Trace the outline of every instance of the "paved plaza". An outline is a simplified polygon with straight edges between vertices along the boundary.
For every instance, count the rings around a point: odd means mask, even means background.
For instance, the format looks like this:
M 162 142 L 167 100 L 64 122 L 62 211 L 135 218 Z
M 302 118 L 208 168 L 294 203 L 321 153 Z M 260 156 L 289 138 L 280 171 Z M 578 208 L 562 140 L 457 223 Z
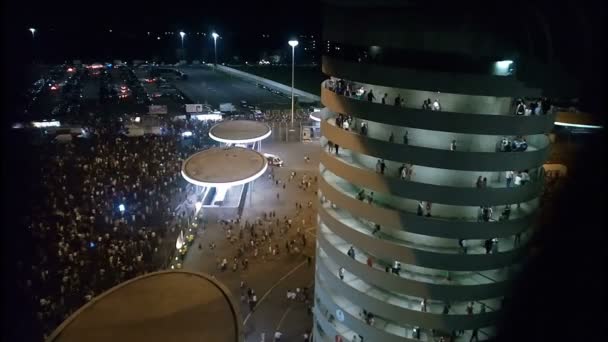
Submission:
M 309 303 L 297 300 L 287 300 L 286 295 L 288 290 L 309 288 L 311 296 L 314 285 L 314 254 L 317 207 L 315 176 L 318 176 L 319 143 L 282 143 L 268 139 L 262 145 L 262 151 L 280 156 L 284 162 L 284 167 L 270 169 L 254 183 L 252 195 L 247 197 L 240 224 L 233 223 L 232 235 L 236 237 L 231 243 L 226 236 L 229 224 L 223 224 L 218 221 L 238 218 L 226 211 L 207 209 L 205 213 L 205 227 L 198 233 L 191 250 L 184 261 L 184 269 L 207 273 L 214 276 L 229 288 L 236 301 L 240 302 L 244 323 L 245 340 L 259 342 L 263 333 L 266 341 L 272 341 L 275 331 L 281 331 L 283 341 L 301 341 L 303 334 L 309 332 L 312 326 L 312 316 L 308 312 L 308 305 L 312 303 L 312 295 Z M 238 270 L 232 271 L 233 260 L 242 244 L 249 246 L 250 230 L 243 230 L 243 239 L 239 239 L 239 226 L 259 220 L 264 221 L 263 225 L 255 227 L 258 234 L 263 236 L 263 229 L 273 228 L 274 236 L 259 245 L 257 258 L 253 254 L 253 248 L 246 248 L 244 256 L 239 259 Z M 248 286 L 255 291 L 258 303 L 252 312 L 245 298 L 243 302 L 241 296 Z M 267 255 L 269 246 L 279 245 L 279 255 Z M 286 245 L 287 240 L 295 240 L 297 249 L 293 248 L 287 254 Z M 284 220 L 285 216 L 293 222 L 283 235 L 279 230 L 285 227 Z M 228 267 L 223 271 L 218 268 L 218 260 L 228 260 Z M 263 220 L 264 213 L 276 211 L 276 218 Z M 304 175 L 310 183 L 310 187 L 301 186 Z M 241 262 L 246 257 L 249 262 L 247 269 L 243 268 Z M 244 289 L 240 289 L 241 281 L 247 282 Z M 301 204 L 302 209 L 296 208 L 296 203 Z M 290 179 L 292 172 L 296 172 L 295 177 Z M 277 229 L 276 222 L 277 218 L 280 222 Z M 306 240 L 304 247 L 302 233 Z M 209 246 L 215 242 L 215 249 Z M 310 157 L 308 163 L 304 156 Z

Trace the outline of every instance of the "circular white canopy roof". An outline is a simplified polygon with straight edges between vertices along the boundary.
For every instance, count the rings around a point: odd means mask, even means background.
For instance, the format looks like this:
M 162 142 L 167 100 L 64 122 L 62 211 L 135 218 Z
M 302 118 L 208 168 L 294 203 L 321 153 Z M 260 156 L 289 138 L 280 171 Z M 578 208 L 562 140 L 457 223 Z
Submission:
M 51 342 L 130 342 L 135 341 L 158 342 L 173 341 L 188 342 L 211 341 L 242 341 L 242 320 L 239 310 L 239 305 L 226 287 L 210 276 L 199 273 L 180 271 L 161 271 L 140 276 L 120 284 L 89 301 L 62 323 L 46 341 Z
M 250 143 L 264 139 L 271 135 L 271 128 L 266 124 L 262 122 L 246 120 L 227 120 L 214 125 L 209 132 L 209 136 L 213 139 L 219 142 L 230 143 Z
M 266 158 L 258 152 L 253 150 L 239 147 L 231 147 L 223 148 L 215 147 L 197 153 L 189 157 L 182 165 L 182 176 L 189 182 L 196 185 L 212 187 L 217 186 L 233 186 L 247 183 L 256 179 L 262 175 L 266 170 L 268 166 Z

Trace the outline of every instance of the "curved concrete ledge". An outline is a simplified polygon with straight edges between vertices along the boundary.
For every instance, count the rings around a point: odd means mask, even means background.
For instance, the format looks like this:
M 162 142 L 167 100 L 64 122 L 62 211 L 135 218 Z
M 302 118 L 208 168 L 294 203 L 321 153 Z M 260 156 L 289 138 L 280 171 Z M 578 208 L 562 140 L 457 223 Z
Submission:
M 430 329 L 452 330 L 463 329 L 471 329 L 480 328 L 492 325 L 498 320 L 500 312 L 496 311 L 470 315 L 462 314 L 454 314 L 444 315 L 440 313 L 430 313 L 402 307 L 389 302 L 380 300 L 356 289 L 345 282 L 339 279 L 336 273 L 330 272 L 324 261 L 320 260 L 317 264 L 317 273 L 325 279 L 324 285 L 335 293 L 339 293 L 347 298 L 352 302 L 356 303 L 370 311 L 380 313 L 384 316 L 393 318 L 397 324 L 409 326 L 418 326 Z
M 460 94 L 505 97 L 540 97 L 542 92 L 538 89 L 528 88 L 513 77 L 442 72 L 425 71 L 364 63 L 351 62 L 327 56 L 322 56 L 322 70 L 326 75 L 372 84 L 381 84 L 385 86 Z
M 321 121 L 321 127 L 322 135 L 327 139 L 343 148 L 367 155 L 394 161 L 444 169 L 471 171 L 499 171 L 532 169 L 542 166 L 549 155 L 550 149 L 549 145 L 538 150 L 526 152 L 469 152 L 444 150 L 392 143 L 363 136 L 359 134 L 333 126 L 326 121 Z
M 318 275 L 315 280 L 315 295 L 332 314 L 335 318 L 335 313 L 339 308 L 344 314 L 344 320 L 342 323 L 355 331 L 365 337 L 365 340 L 372 341 L 395 342 L 409 341 L 405 337 L 389 333 L 382 329 L 368 325 L 359 318 L 354 316 L 335 303 L 333 299 L 322 286 L 319 286 L 320 283 Z M 314 317 L 325 319 L 322 315 Z
M 519 218 L 496 222 L 480 222 L 420 216 L 413 213 L 370 205 L 350 196 L 335 188 L 322 177 L 319 177 L 319 188 L 326 198 L 340 207 L 356 213 L 358 216 L 384 226 L 394 227 L 412 233 L 438 237 L 458 239 L 483 239 L 512 236 L 524 230 L 533 224 L 538 216 L 538 212 Z
M 315 289 L 315 295 L 328 309 L 333 315 L 339 308 L 344 314 L 344 320 L 343 324 L 351 328 L 364 336 L 366 340 L 377 341 L 415 341 L 405 336 L 405 334 L 401 335 L 394 334 L 398 329 L 394 329 L 390 332 L 378 326 L 381 324 L 373 326 L 367 324 L 361 319 L 353 315 L 351 311 L 354 309 L 360 309 L 359 305 L 349 310 L 343 308 L 339 305 L 335 303 L 334 298 L 336 298 L 335 294 L 323 286 L 324 283 L 317 274 L 315 281 L 317 285 Z M 383 317 L 383 312 L 374 312 L 379 318 Z M 348 300 L 349 304 L 354 301 Z M 323 316 L 315 316 L 319 318 Z M 459 329 L 451 329 L 455 331 Z M 403 333 L 402 329 L 399 333 Z M 422 329 L 427 328 L 423 326 Z
M 453 271 L 480 271 L 496 269 L 510 266 L 520 260 L 523 254 L 521 249 L 513 249 L 501 252 L 490 254 L 467 254 L 443 253 L 414 248 L 394 243 L 381 239 L 377 239 L 357 231 L 343 224 L 336 219 L 325 222 L 327 228 L 338 237 L 347 243 L 355 246 L 378 258 L 389 261 L 397 260 L 405 264 L 440 270 Z
M 337 336 L 341 336 L 343 339 L 343 341 L 348 341 L 348 338 L 342 334 L 339 333 L 333 325 L 326 320 L 324 315 L 320 311 L 320 310 L 317 306 L 313 306 L 313 311 L 315 319 L 314 325 L 315 325 L 314 341 L 316 342 L 320 341 L 329 342 L 337 342 Z M 325 335 L 321 335 L 321 328 Z
M 528 135 L 549 133 L 553 129 L 556 113 L 540 116 L 523 116 L 463 113 L 439 111 L 433 111 L 403 107 L 399 107 L 364 101 L 339 95 L 323 86 L 321 90 L 321 102 L 333 112 L 351 115 L 360 119 L 403 127 L 408 127 L 439 131 L 469 134 L 498 135 Z
M 501 297 L 508 286 L 508 281 L 503 281 L 484 284 L 472 285 L 460 285 L 438 284 L 418 281 L 403 277 L 396 276 L 378 269 L 372 268 L 361 262 L 356 261 L 340 251 L 320 233 L 317 241 L 319 246 L 336 264 L 340 265 L 346 269 L 351 273 L 364 280 L 368 283 L 383 289 L 397 293 L 402 293 L 417 297 L 448 301 L 466 301 Z
M 342 161 L 324 150 L 320 157 L 320 163 L 334 174 L 352 183 L 375 191 L 379 193 L 388 193 L 392 195 L 413 199 L 453 205 L 471 206 L 498 205 L 526 202 L 540 196 L 542 189 L 542 181 L 530 182 L 523 186 L 507 188 L 489 188 L 483 189 L 435 185 L 403 180 L 399 178 L 380 174 L 365 168 L 353 166 Z

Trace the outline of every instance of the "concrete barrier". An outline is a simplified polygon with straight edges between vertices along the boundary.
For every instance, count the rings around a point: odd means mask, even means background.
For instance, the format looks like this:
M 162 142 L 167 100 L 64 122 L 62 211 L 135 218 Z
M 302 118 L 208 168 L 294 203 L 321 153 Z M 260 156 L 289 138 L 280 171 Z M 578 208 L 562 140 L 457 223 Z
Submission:
M 221 65 L 217 65 L 218 70 L 222 71 L 245 80 L 262 84 L 288 94 L 291 94 L 291 86 L 286 85 L 255 75 L 239 70 L 229 67 Z M 312 101 L 321 102 L 320 96 L 315 95 L 298 89 L 294 89 L 294 94 L 302 98 Z

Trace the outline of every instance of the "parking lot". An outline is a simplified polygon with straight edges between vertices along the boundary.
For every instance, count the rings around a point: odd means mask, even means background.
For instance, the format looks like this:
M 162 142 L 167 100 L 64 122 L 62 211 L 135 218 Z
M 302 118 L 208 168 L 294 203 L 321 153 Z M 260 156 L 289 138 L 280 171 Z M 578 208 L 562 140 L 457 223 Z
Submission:
M 288 108 L 292 104 L 289 98 L 272 92 L 242 80 L 223 73 L 214 71 L 211 67 L 203 66 L 188 66 L 179 68 L 188 75 L 188 79 L 175 81 L 175 85 L 190 99 L 196 103 L 207 103 L 217 109 L 221 103 L 233 103 L 235 106 L 240 105 L 241 101 L 245 101 L 250 105 L 261 108 L 261 110 L 279 108 Z
M 161 112 L 155 114 L 168 114 L 169 117 L 186 114 L 185 105 L 189 103 L 202 103 L 205 111 L 210 112 L 220 110 L 229 118 L 262 120 L 270 122 L 286 124 L 291 118 L 291 101 L 289 95 L 259 84 L 252 83 L 215 70 L 210 66 L 169 66 L 147 65 L 129 66 L 94 63 L 94 64 L 76 66 L 67 64 L 49 67 L 32 86 L 28 93 L 28 107 L 24 120 L 57 119 L 63 124 L 86 125 L 93 120 L 120 116 L 135 117 L 151 113 L 149 106 L 156 105 Z M 308 122 L 309 104 L 296 104 L 295 122 Z M 288 139 L 293 142 L 294 137 Z

